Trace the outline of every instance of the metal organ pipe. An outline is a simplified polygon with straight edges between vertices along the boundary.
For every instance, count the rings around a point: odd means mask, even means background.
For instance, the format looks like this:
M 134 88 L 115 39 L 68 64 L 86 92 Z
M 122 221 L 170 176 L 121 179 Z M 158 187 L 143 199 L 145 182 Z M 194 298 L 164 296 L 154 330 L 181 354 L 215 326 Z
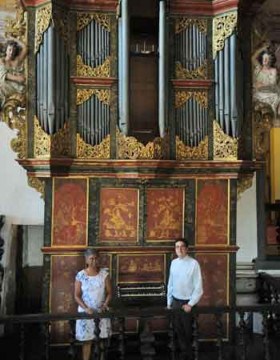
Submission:
M 165 116 L 166 94 L 166 50 L 165 46 L 166 42 L 165 19 L 166 14 L 165 13 L 165 1 L 161 0 L 159 3 L 159 86 L 158 90 L 159 104 L 159 130 L 161 138 L 165 135 Z

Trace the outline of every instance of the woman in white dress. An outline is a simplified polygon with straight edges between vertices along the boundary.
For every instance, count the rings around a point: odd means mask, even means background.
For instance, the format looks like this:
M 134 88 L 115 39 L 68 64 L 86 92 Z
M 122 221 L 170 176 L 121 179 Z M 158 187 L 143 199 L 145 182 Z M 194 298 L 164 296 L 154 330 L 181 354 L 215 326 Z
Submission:
M 75 280 L 75 300 L 79 306 L 78 307 L 78 312 L 84 312 L 88 314 L 92 314 L 95 312 L 100 312 L 108 310 L 108 306 L 112 296 L 112 289 L 110 279 L 107 270 L 99 267 L 99 255 L 97 251 L 93 249 L 87 249 L 85 253 L 86 268 L 77 273 Z M 76 339 L 83 342 L 83 360 L 90 360 L 92 342 L 96 338 L 95 332 L 95 324 L 93 319 L 81 319 L 76 321 Z M 101 339 L 108 338 L 111 334 L 111 324 L 110 319 L 101 318 L 99 326 L 101 331 L 99 335 Z

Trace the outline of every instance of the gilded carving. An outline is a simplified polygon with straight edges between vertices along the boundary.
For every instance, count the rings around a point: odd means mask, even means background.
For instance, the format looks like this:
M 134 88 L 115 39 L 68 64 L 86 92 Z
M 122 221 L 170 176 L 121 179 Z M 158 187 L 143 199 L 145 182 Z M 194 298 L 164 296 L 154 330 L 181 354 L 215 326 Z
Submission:
M 268 151 L 270 146 L 270 130 L 273 125 L 274 115 L 272 110 L 269 106 L 265 104 L 260 103 L 255 106 L 254 117 L 254 129 L 253 133 L 254 143 L 254 153 L 256 160 L 265 160 Z
M 163 159 L 166 150 L 165 146 L 164 139 L 160 138 L 155 138 L 153 142 L 150 142 L 146 145 L 141 143 L 134 137 L 128 137 L 124 135 L 119 131 L 117 131 L 118 156 L 119 159 Z
M 237 160 L 238 156 L 238 139 L 236 138 L 231 137 L 223 132 L 217 121 L 213 121 L 214 137 L 214 160 Z
M 237 195 L 238 199 L 240 198 L 243 192 L 244 192 L 252 186 L 253 180 L 253 176 L 251 175 L 246 175 L 248 174 L 244 175 L 242 175 L 239 179 L 238 177 L 237 190 Z
M 201 19 L 183 18 L 177 18 L 175 24 L 175 34 L 177 34 L 181 32 L 187 28 L 191 25 L 195 25 L 199 30 L 201 32 L 205 34 L 207 33 L 207 20 L 205 19 Z
M 82 104 L 86 101 L 93 95 L 94 95 L 98 98 L 100 102 L 102 102 L 107 105 L 110 105 L 110 90 L 108 89 L 96 89 L 92 88 L 88 89 L 84 89 L 78 88 L 77 91 L 77 105 L 81 105 Z
M 81 55 L 77 55 L 77 76 L 84 77 L 110 77 L 110 63 L 111 65 L 110 57 L 107 57 L 103 64 L 100 65 L 94 68 L 88 65 L 84 64 Z
M 77 158 L 84 158 L 105 159 L 109 159 L 110 157 L 110 135 L 107 136 L 100 144 L 93 146 L 89 144 L 88 144 L 83 140 L 79 134 L 77 134 L 77 140 L 76 145 L 77 147 L 76 151 L 77 155 L 76 154 Z
M 29 176 L 28 177 L 28 185 L 36 190 L 40 193 L 42 198 L 44 197 L 44 193 L 45 185 L 44 181 L 41 180 L 35 177 Z
M 52 135 L 47 134 L 41 127 L 38 120 L 36 116 L 34 116 L 34 154 L 35 158 L 48 157 L 46 158 L 53 157 L 70 156 L 70 133 L 69 124 L 65 122 L 64 128 L 61 129 L 56 133 Z
M 25 18 L 26 13 L 20 5 L 16 4 L 15 6 L 16 10 L 16 18 L 14 19 L 7 19 L 5 22 L 5 35 L 4 33 L 5 38 L 9 38 L 10 37 L 18 39 L 22 39 L 25 37 L 26 31 L 26 16 Z
M 23 159 L 27 157 L 27 124 L 25 120 L 25 117 L 17 116 L 19 117 L 13 117 L 13 127 L 19 130 L 18 131 L 17 137 L 11 140 L 11 147 L 14 152 L 16 152 L 19 159 Z
M 46 31 L 50 23 L 52 16 L 52 3 L 49 3 L 37 9 L 36 8 L 35 22 L 36 20 L 35 33 L 35 44 L 34 49 L 35 55 L 39 49 L 41 42 L 42 44 L 43 36 L 44 32 Z
M 192 96 L 202 107 L 206 108 L 208 105 L 208 95 L 207 91 L 201 90 L 197 91 L 176 91 L 175 96 L 175 108 L 177 108 L 182 107 Z
M 176 62 L 175 67 L 175 73 L 176 79 L 207 79 L 207 60 L 205 60 L 202 65 L 197 68 L 193 70 L 189 70 L 183 67 L 182 64 L 178 61 Z
M 82 13 L 79 12 L 77 15 L 77 31 L 81 31 L 84 28 L 93 20 L 94 20 L 98 23 L 108 31 L 110 31 L 110 18 L 107 14 L 95 13 L 88 14 Z
M 176 159 L 179 160 L 201 160 L 207 160 L 208 158 L 208 136 L 207 136 L 201 141 L 197 147 L 190 147 L 186 145 L 180 140 L 178 136 L 176 136 Z
M 227 38 L 232 34 L 235 29 L 237 25 L 237 12 L 236 11 L 232 12 L 227 14 L 228 15 L 218 16 L 213 19 L 213 58 L 215 58 L 218 51 L 222 50 L 224 46 L 225 40 Z

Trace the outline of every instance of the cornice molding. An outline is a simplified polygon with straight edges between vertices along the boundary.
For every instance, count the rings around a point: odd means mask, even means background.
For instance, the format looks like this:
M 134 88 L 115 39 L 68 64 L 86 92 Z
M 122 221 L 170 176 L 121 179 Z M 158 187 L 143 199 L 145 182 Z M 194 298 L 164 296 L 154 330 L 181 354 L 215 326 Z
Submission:
M 171 14 L 180 14 L 197 15 L 212 16 L 227 12 L 231 10 L 237 9 L 240 0 L 214 0 L 213 2 L 207 1 L 197 1 L 175 0 L 170 3 L 170 10 Z

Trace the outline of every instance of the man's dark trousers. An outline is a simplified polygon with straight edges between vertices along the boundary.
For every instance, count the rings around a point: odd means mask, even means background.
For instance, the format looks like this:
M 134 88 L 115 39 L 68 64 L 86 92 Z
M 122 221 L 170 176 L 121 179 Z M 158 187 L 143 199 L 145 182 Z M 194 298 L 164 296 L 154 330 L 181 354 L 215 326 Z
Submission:
M 192 318 L 191 313 L 187 313 L 183 311 L 177 312 L 174 315 L 174 321 L 173 323 L 174 327 L 175 335 L 177 339 L 179 348 L 179 360 L 192 360 Z M 173 298 L 172 305 L 172 309 L 181 309 L 183 304 L 188 304 L 188 300 L 182 300 Z

